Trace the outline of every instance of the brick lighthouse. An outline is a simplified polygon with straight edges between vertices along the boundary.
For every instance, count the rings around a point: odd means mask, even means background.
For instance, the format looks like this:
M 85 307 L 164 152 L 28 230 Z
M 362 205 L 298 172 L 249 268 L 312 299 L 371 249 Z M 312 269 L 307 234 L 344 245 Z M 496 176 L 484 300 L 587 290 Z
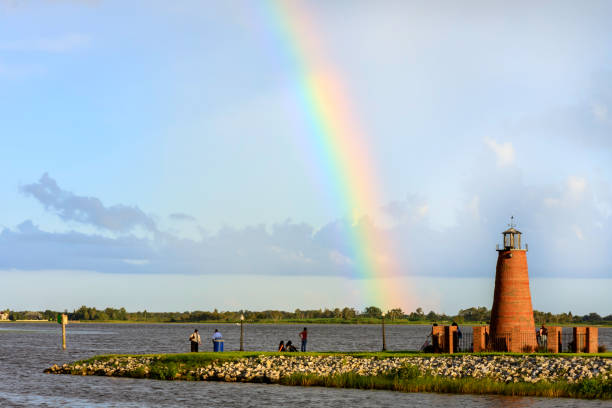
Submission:
M 535 351 L 537 347 L 534 318 L 530 293 L 527 260 L 526 256 L 527 248 L 521 248 L 521 232 L 516 229 L 511 216 L 511 221 L 507 230 L 503 232 L 503 248 L 497 247 L 498 257 L 496 271 L 494 298 L 491 315 L 489 342 L 489 348 L 498 351 L 509 351 L 514 352 Z

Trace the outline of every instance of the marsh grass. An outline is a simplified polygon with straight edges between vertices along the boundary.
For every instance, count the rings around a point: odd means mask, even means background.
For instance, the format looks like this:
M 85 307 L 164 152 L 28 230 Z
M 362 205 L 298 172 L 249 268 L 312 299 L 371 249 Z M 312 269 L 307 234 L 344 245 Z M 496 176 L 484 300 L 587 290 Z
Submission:
M 560 397 L 612 399 L 612 380 L 592 379 L 582 381 L 574 384 L 563 381 L 530 383 L 525 382 L 507 383 L 487 379 L 465 378 L 455 379 L 438 376 L 420 375 L 418 368 L 412 366 L 405 372 L 397 372 L 375 376 L 365 376 L 352 373 L 348 373 L 330 376 L 320 376 L 309 374 L 296 374 L 279 379 L 282 385 L 309 386 L 317 386 L 343 388 L 386 390 L 405 392 L 428 392 L 466 394 L 490 394 L 516 396 Z

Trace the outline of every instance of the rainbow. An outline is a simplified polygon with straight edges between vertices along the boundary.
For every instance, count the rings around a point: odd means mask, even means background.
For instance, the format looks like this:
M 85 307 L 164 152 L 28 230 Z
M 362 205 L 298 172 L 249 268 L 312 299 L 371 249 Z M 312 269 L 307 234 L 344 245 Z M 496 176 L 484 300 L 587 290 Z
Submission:
M 317 33 L 307 11 L 299 2 L 280 0 L 268 0 L 265 12 L 266 24 L 276 30 L 274 34 L 293 71 L 295 92 L 301 113 L 309 127 L 311 138 L 309 142 L 318 160 L 322 163 L 332 197 L 337 202 L 343 217 L 351 219 L 353 224 L 348 230 L 346 239 L 351 249 L 351 256 L 357 276 L 363 284 L 362 295 L 367 305 L 374 305 L 386 309 L 411 303 L 409 299 L 399 297 L 402 292 L 393 281 L 399 274 L 394 248 L 388 237 L 372 226 L 365 214 L 377 214 L 381 205 L 381 194 L 379 190 L 374 166 L 357 119 L 353 113 L 340 78 L 323 54 L 323 48 L 317 38 Z

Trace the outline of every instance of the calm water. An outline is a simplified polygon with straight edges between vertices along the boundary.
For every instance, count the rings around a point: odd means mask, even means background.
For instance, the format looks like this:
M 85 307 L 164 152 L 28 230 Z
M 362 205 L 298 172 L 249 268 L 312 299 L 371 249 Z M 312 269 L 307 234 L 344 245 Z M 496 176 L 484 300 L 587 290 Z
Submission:
M 224 334 L 226 350 L 237 350 L 239 346 L 239 327 L 235 325 L 94 325 L 69 325 L 67 330 L 68 350 L 60 350 L 61 328 L 56 324 L 0 324 L 0 406 L 69 406 L 73 407 L 94 406 L 108 407 L 177 406 L 212 406 L 235 407 L 255 406 L 280 407 L 297 404 L 304 406 L 398 407 L 402 406 L 541 407 L 589 407 L 610 406 L 610 402 L 554 399 L 428 394 L 408 394 L 380 391 L 288 387 L 272 385 L 195 382 L 168 382 L 117 378 L 46 375 L 41 372 L 54 363 L 60 364 L 102 353 L 145 353 L 186 352 L 189 348 L 188 337 L 195 327 L 199 327 L 205 348 L 208 344 L 206 339 L 216 326 Z M 309 325 L 309 350 L 321 351 L 332 350 L 380 350 L 380 327 L 368 325 Z M 297 341 L 301 325 L 248 325 L 245 331 L 245 349 L 250 350 L 273 350 L 280 339 Z M 387 345 L 390 350 L 405 350 L 419 348 L 429 331 L 429 326 L 387 326 Z M 600 329 L 600 342 L 612 349 L 612 329 Z

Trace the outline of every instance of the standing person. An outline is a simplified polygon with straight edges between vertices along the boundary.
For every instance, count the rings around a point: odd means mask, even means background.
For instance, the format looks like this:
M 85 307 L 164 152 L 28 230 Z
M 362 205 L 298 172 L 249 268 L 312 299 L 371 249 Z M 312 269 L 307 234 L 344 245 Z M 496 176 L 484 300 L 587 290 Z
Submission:
M 215 330 L 212 337 L 213 349 L 215 351 L 223 351 L 223 340 L 222 334 L 217 330 L 219 329 L 215 329 Z M 217 350 L 215 347 L 215 343 L 218 342 L 219 342 Z
M 542 347 L 543 347 L 544 351 L 547 351 L 547 337 L 548 331 L 544 324 L 542 324 L 540 331 L 540 335 Z
M 201 339 L 197 329 L 196 328 L 192 334 L 191 334 L 189 338 L 191 345 L 191 352 L 198 352 L 198 347 L 200 343 L 201 345 Z
M 301 341 L 301 350 L 302 352 L 306 352 L 307 336 L 308 335 L 306 326 L 303 330 L 303 331 L 299 333 L 299 334 Z

